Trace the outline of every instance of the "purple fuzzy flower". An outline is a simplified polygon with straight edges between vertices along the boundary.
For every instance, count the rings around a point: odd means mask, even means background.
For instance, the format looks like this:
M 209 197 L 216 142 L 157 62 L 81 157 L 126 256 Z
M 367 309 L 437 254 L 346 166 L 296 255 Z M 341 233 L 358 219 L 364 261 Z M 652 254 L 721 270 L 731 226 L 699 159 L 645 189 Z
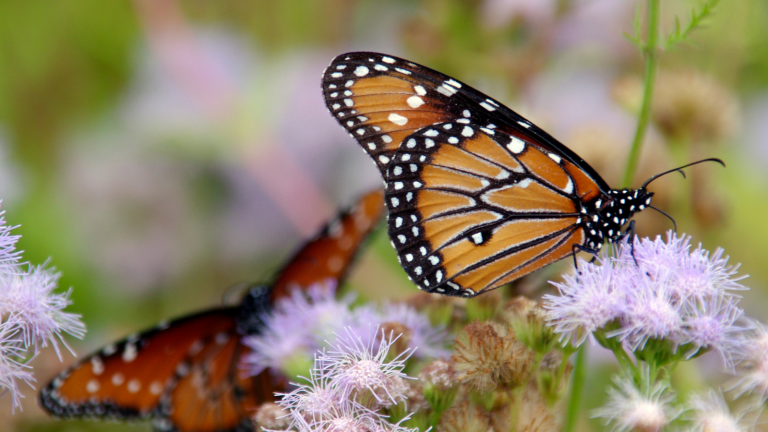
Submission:
M 616 245 L 614 254 L 603 251 L 595 265 L 579 259 L 577 274 L 565 276 L 563 283 L 553 283 L 560 295 L 546 295 L 544 307 L 549 311 L 548 322 L 562 338 L 578 345 L 588 336 L 614 322 L 620 327 L 606 332 L 604 336 L 617 338 L 632 350 L 642 349 L 650 339 L 670 341 L 674 346 L 689 344 L 693 345 L 692 356 L 701 348 L 719 351 L 727 367 L 732 366 L 734 353 L 739 351 L 743 343 L 743 333 L 751 327 L 744 321 L 743 312 L 737 305 L 739 298 L 732 291 L 747 289 L 737 282 L 744 278 L 736 276 L 737 266 L 729 266 L 720 248 L 713 255 L 700 247 L 690 252 L 690 237 L 678 237 L 670 232 L 665 243 L 659 236 L 655 240 L 643 239 L 634 242 L 634 260 L 631 246 L 626 242 Z
M 397 322 L 409 330 L 409 347 L 412 352 L 417 346 L 428 355 L 437 356 L 448 355 L 445 345 L 449 335 L 444 329 L 431 326 L 427 318 L 407 304 L 386 304 L 381 309 L 367 304 L 350 310 L 354 297 L 350 296 L 340 300 L 335 299 L 335 285 L 327 284 L 310 287 L 304 292 L 295 289 L 290 296 L 279 301 L 272 314 L 265 319 L 265 327 L 261 334 L 247 337 L 243 341 L 254 351 L 245 358 L 245 367 L 251 374 L 257 374 L 267 367 L 272 367 L 285 370 L 298 359 L 304 358 L 310 364 L 312 353 L 335 342 L 338 334 L 350 332 L 356 335 L 363 346 L 378 344 L 381 336 L 370 330 L 388 322 Z
M 355 397 L 359 395 L 358 390 L 371 390 L 374 396 L 378 393 L 387 394 L 390 400 L 405 400 L 405 396 L 391 384 L 397 379 L 410 378 L 401 372 L 407 357 L 403 355 L 390 362 L 383 361 L 394 340 L 383 338 L 381 343 L 376 347 L 361 345 L 361 340 L 349 328 L 346 333 L 328 353 L 321 351 L 314 361 L 314 365 L 306 384 L 300 385 L 293 391 L 284 395 L 278 404 L 289 413 L 291 421 L 290 429 L 302 432 L 374 432 L 417 432 L 417 429 L 409 429 L 387 422 L 387 416 L 364 405 Z
M 368 392 L 380 406 L 387 406 L 394 405 L 406 399 L 405 393 L 408 389 L 403 380 L 409 378 L 403 371 L 406 362 L 413 352 L 409 348 L 392 360 L 386 362 L 390 349 L 400 336 L 386 335 L 377 327 L 368 329 L 369 334 L 379 335 L 378 342 L 365 343 L 364 340 L 372 341 L 376 338 L 359 335 L 349 328 L 345 328 L 345 333 L 338 335 L 336 342 L 331 344 L 331 348 L 318 357 L 318 362 L 327 373 L 332 386 L 339 389 L 350 398 Z
M 69 349 L 63 338 L 64 332 L 79 338 L 85 334 L 85 328 L 78 315 L 62 311 L 71 303 L 69 299 L 70 292 L 53 293 L 57 286 L 59 274 L 42 266 L 33 266 L 27 263 L 22 263 L 20 254 L 14 247 L 20 236 L 10 235 L 12 228 L 5 225 L 5 221 L 0 211 L 0 386 L 11 394 L 13 408 L 20 407 L 20 396 L 17 382 L 24 382 L 30 385 L 34 380 L 30 368 L 26 363 L 30 355 L 34 356 L 40 348 L 52 344 L 60 359 L 59 342 Z

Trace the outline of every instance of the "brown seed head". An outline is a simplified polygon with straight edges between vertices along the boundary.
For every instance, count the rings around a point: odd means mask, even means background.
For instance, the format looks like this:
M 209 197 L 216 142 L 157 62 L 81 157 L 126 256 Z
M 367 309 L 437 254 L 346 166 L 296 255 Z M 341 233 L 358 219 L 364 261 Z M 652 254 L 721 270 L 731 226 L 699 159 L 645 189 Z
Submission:
M 499 384 L 515 387 L 519 385 L 527 379 L 533 360 L 533 353 L 520 342 L 515 339 L 514 333 L 508 326 L 492 322 L 482 323 L 475 322 L 468 325 L 458 334 L 454 350 L 454 368 L 463 382 L 483 393 L 491 391 Z

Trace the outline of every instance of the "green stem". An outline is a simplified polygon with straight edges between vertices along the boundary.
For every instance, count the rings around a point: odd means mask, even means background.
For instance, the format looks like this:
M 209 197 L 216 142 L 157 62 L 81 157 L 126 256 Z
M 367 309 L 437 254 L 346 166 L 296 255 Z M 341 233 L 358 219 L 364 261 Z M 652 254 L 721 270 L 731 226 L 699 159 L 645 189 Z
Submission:
M 648 41 L 644 47 L 643 52 L 645 59 L 645 79 L 643 100 L 636 130 L 629 156 L 622 185 L 622 187 L 626 188 L 630 187 L 635 176 L 643 143 L 649 122 L 656 75 L 658 66 L 659 48 L 659 30 L 660 0 L 648 0 L 647 4 L 648 24 Z
M 567 405 L 565 419 L 563 427 L 563 432 L 574 432 L 580 411 L 584 386 L 587 373 L 586 362 L 587 344 L 582 344 L 581 348 L 578 350 L 575 361 L 571 386 L 571 391 Z

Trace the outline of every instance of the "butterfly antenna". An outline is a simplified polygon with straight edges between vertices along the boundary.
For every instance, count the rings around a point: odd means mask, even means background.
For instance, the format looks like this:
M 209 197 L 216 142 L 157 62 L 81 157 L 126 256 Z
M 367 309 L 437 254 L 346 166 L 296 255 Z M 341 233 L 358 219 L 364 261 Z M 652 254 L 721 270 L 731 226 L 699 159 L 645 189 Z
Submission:
M 680 172 L 685 179 L 685 174 L 682 169 L 698 164 L 705 162 L 716 162 L 725 167 L 725 163 L 719 158 L 709 158 L 690 163 L 655 175 L 648 179 L 641 187 L 641 189 L 645 189 L 647 185 L 656 179 L 663 176 L 673 172 Z
M 655 210 L 665 216 L 671 220 L 673 224 L 673 228 L 676 234 L 677 231 L 677 228 L 676 223 L 673 217 L 672 217 L 668 214 L 660 209 L 655 207 L 651 205 L 648 206 L 648 207 Z

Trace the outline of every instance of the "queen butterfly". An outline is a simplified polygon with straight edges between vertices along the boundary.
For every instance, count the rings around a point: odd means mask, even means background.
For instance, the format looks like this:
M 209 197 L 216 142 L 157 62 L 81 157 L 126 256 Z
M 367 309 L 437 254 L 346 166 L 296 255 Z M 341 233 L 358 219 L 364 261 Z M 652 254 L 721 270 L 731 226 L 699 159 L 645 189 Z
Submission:
M 580 250 L 596 253 L 605 241 L 616 242 L 623 236 L 622 229 L 635 213 L 649 207 L 653 194 L 645 189 L 652 178 L 638 189 L 612 189 L 583 159 L 540 128 L 497 101 L 459 81 L 421 65 L 389 55 L 367 52 L 354 52 L 337 56 L 323 74 L 322 91 L 329 111 L 374 160 L 386 183 L 385 201 L 389 211 L 388 223 L 390 239 L 408 276 L 421 289 L 448 295 L 470 297 L 497 288 Z
M 186 432 L 254 431 L 250 417 L 261 403 L 274 400 L 274 391 L 284 391 L 286 382 L 269 368 L 255 377 L 246 377 L 237 367 L 250 350 L 240 342 L 244 336 L 259 333 L 263 325 L 262 317 L 277 299 L 287 296 L 291 290 L 330 280 L 340 282 L 346 273 L 357 251 L 383 213 L 383 193 L 379 190 L 364 195 L 351 210 L 343 212 L 333 221 L 324 227 L 317 237 L 305 244 L 286 264 L 269 287 L 261 286 L 251 288 L 239 306 L 212 309 L 175 320 L 109 345 L 80 361 L 56 377 L 41 390 L 40 403 L 53 416 L 61 418 L 91 417 L 123 420 L 136 419 L 154 419 L 156 430 Z

